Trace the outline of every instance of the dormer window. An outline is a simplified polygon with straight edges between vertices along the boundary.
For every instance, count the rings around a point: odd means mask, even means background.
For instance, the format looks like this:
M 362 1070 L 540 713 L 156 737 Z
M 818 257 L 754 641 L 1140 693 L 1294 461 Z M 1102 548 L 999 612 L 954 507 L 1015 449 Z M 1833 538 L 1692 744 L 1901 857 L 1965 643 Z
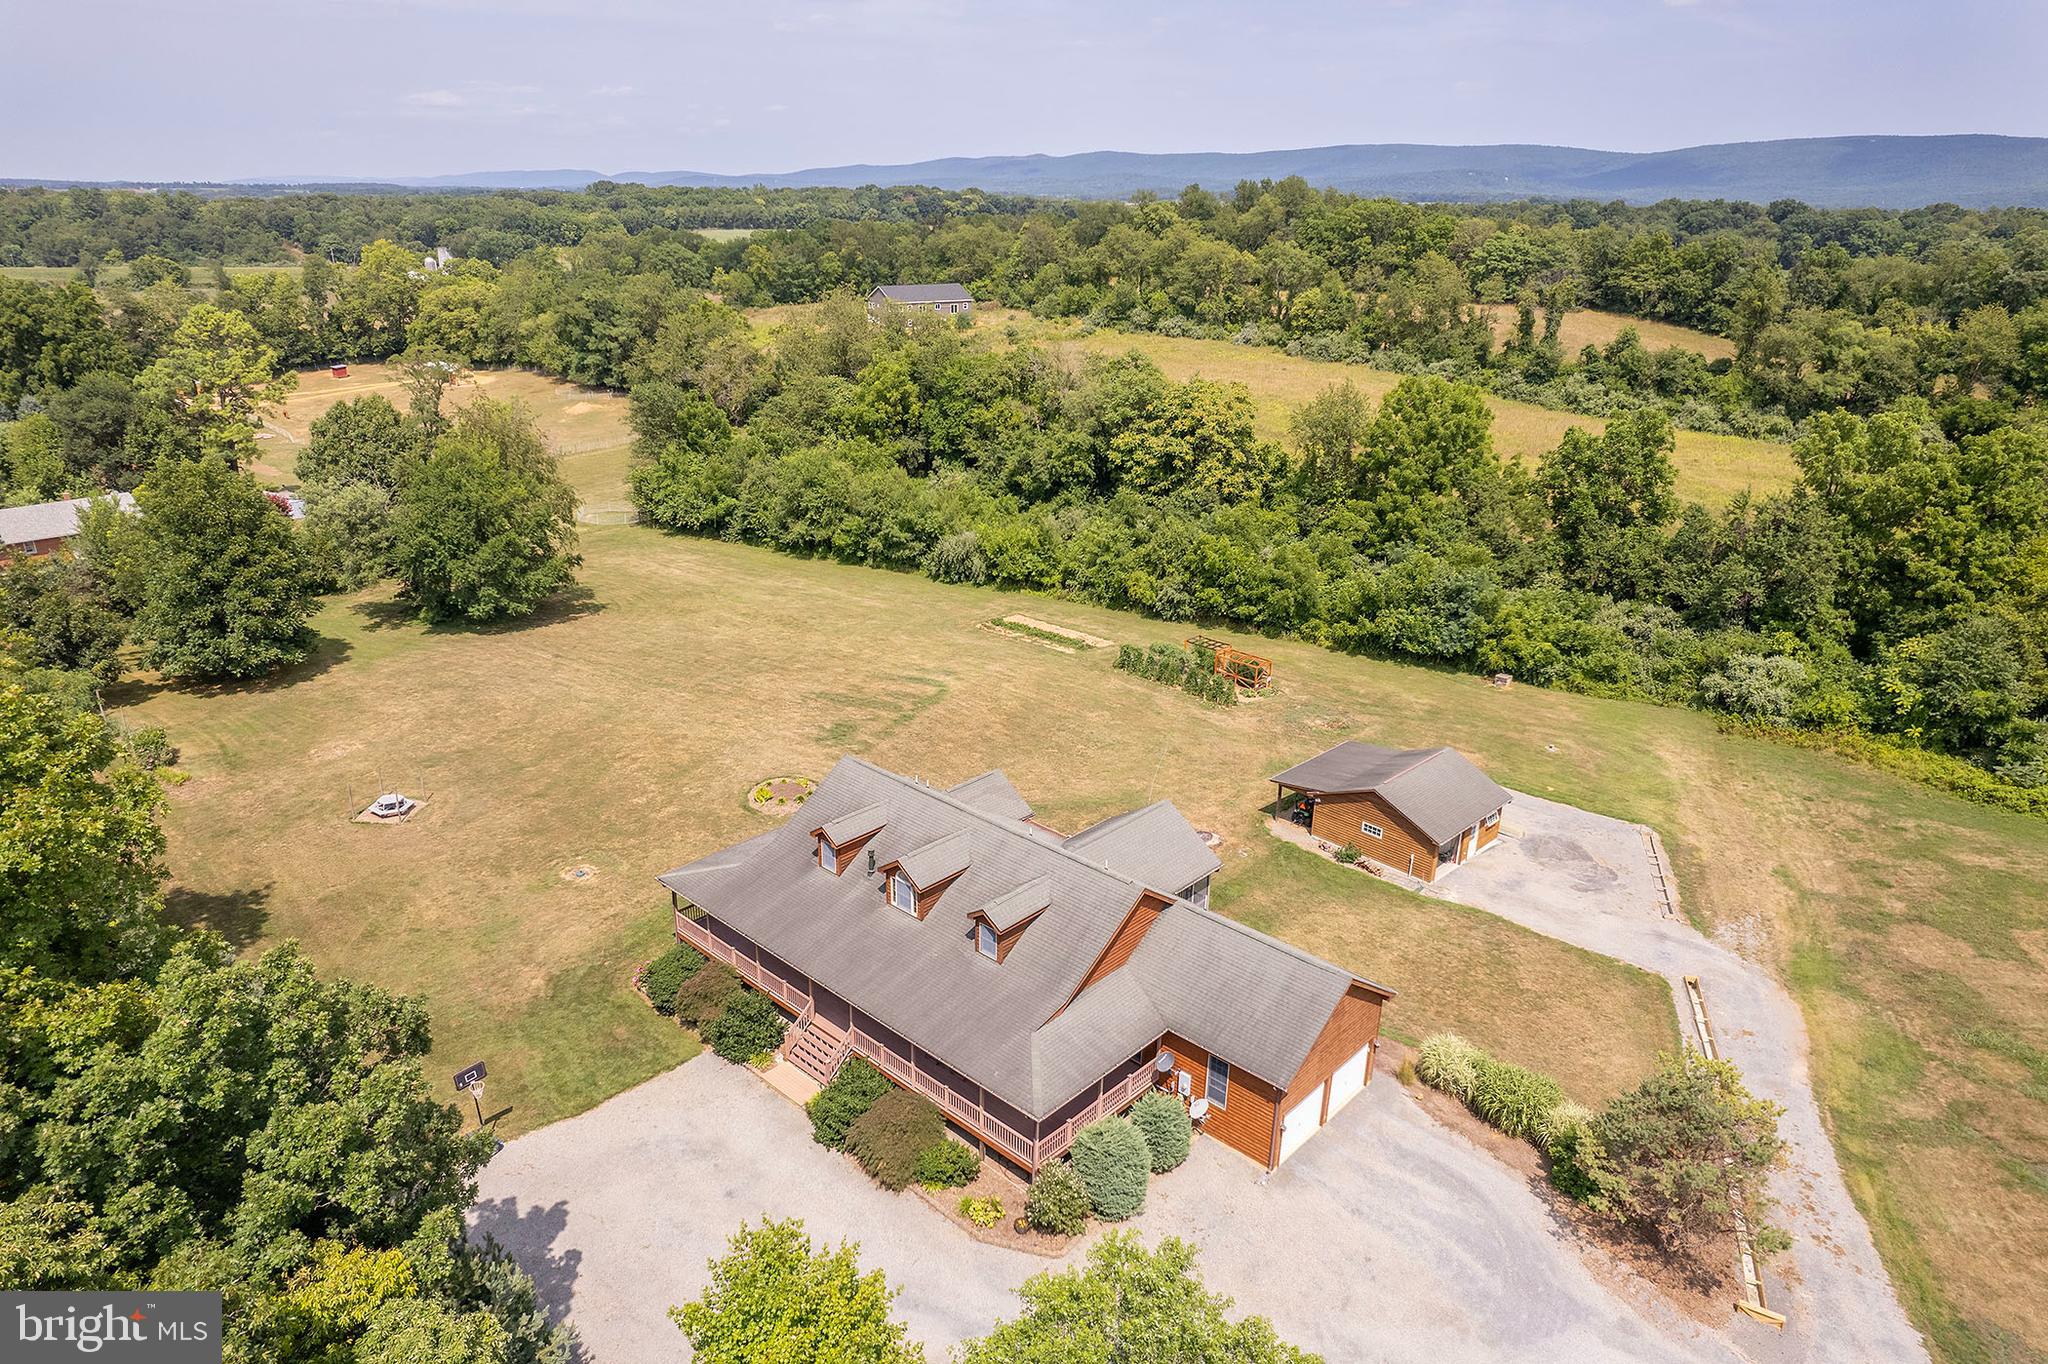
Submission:
M 992 961 L 999 961 L 998 933 L 986 920 L 977 920 L 976 925 L 976 948 L 980 954 Z
M 888 877 L 889 900 L 894 906 L 913 915 L 917 913 L 917 895 L 916 890 L 907 877 L 898 872 Z
M 814 828 L 812 833 L 817 842 L 815 856 L 817 865 L 839 876 L 868 842 L 886 824 L 887 812 L 882 807 L 870 805 L 856 810 Z

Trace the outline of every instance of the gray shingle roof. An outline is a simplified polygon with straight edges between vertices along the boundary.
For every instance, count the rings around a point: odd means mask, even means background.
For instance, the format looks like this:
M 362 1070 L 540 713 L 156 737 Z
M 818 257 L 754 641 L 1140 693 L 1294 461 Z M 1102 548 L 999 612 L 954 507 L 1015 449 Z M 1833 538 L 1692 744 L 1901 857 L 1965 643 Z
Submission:
M 938 283 L 934 284 L 895 284 L 878 286 L 872 293 L 878 293 L 886 300 L 901 304 L 925 304 L 949 302 L 972 302 L 972 296 L 959 283 Z
M 971 862 L 970 842 L 965 831 L 948 834 L 900 855 L 896 862 L 900 869 L 920 891 L 928 890 L 965 871 Z
M 1030 817 L 1033 809 L 999 768 L 967 780 L 949 789 L 949 794 L 979 809 L 1008 818 L 1022 820 Z
M 983 904 L 975 911 L 987 919 L 999 932 L 1006 931 L 1029 917 L 1048 908 L 1051 902 L 1051 883 L 1048 877 L 1039 876 Z
M 1126 967 L 1075 994 L 1141 895 L 1142 883 L 959 798 L 849 756 L 836 765 L 805 804 L 822 825 L 872 805 L 890 812 L 873 843 L 881 863 L 943 850 L 965 865 L 922 921 L 885 903 L 881 880 L 856 866 L 836 878 L 812 857 L 809 821 L 785 825 L 662 876 L 661 883 L 1033 1118 L 1045 1117 L 1165 1031 L 1179 1032 L 1278 1086 L 1291 1080 L 1352 975 L 1185 902 L 1174 901 L 1160 915 Z M 1039 913 L 998 966 L 975 952 L 967 916 L 977 910 L 1019 918 Z
M 881 828 L 887 821 L 887 808 L 877 804 L 851 811 L 828 822 L 813 826 L 837 848 Z
M 1221 862 L 1170 801 L 1163 801 L 1107 819 L 1065 839 L 1063 846 L 1138 882 L 1169 894 L 1179 894 L 1220 869 Z
M 65 539 L 77 535 L 82 514 L 94 499 L 77 498 L 0 509 L 0 543 L 12 546 L 52 539 Z M 132 513 L 137 509 L 131 493 L 112 494 L 121 511 Z
M 1428 837 L 1443 843 L 1508 804 L 1512 796 L 1451 747 L 1399 750 L 1347 740 L 1270 778 L 1287 787 L 1322 793 L 1375 792 Z

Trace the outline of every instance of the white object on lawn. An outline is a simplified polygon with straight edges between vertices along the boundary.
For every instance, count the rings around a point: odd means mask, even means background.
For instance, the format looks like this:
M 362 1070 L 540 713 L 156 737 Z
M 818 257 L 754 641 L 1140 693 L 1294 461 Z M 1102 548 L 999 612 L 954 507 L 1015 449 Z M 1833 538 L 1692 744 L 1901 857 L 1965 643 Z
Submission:
M 397 792 L 380 795 L 370 808 L 370 813 L 379 817 L 386 818 L 401 816 L 410 812 L 417 803 Z

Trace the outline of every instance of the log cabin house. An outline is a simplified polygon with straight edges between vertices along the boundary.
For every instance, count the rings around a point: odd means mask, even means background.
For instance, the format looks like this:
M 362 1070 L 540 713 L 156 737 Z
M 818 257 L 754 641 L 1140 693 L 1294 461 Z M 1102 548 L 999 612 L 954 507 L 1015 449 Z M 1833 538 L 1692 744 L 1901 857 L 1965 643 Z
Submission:
M 1274 818 L 1289 816 L 1327 844 L 1352 847 L 1374 862 L 1430 882 L 1484 850 L 1498 837 L 1502 813 L 1512 796 L 1451 747 L 1398 750 L 1348 740 L 1274 776 Z
M 1030 1172 L 1064 1155 L 1081 1126 L 1124 1109 L 1154 1086 L 1182 1096 L 1202 1132 L 1273 1169 L 1363 1089 L 1371 1073 L 1382 1008 L 1393 992 L 1202 907 L 1219 860 L 1167 801 L 1065 836 L 1033 820 L 1029 806 L 999 771 L 944 791 L 849 756 L 838 763 L 788 824 L 667 873 L 678 939 L 733 968 L 794 1018 L 782 1054 L 823 1084 L 854 1054 L 936 1103 L 953 1126 L 985 1149 Z

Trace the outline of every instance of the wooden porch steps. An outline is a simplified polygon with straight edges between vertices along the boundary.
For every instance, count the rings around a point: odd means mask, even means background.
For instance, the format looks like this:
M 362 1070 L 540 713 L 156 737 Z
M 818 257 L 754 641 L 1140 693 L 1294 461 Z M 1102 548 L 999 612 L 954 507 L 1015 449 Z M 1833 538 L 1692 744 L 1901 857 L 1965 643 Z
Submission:
M 785 1058 L 820 1084 L 829 1084 L 850 1052 L 850 1039 L 807 1017 L 794 1025 L 785 1040 L 783 1052 Z

